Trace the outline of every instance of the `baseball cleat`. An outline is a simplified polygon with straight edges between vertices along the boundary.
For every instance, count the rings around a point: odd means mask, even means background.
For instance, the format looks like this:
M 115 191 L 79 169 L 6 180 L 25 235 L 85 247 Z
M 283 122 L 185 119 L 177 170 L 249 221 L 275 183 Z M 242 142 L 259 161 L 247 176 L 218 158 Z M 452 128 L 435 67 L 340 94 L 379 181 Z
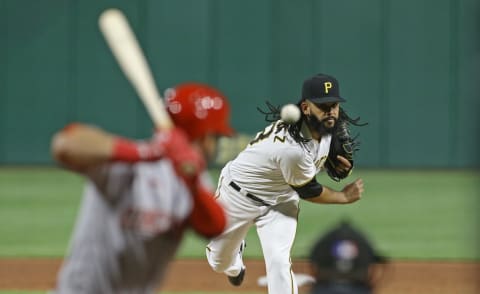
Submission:
M 228 279 L 230 283 L 234 286 L 240 286 L 242 283 L 244 279 L 246 269 L 247 268 L 243 267 L 238 275 L 233 277 L 232 276 L 228 276 Z
M 231 284 L 235 286 L 240 286 L 243 282 L 245 274 L 246 268 L 247 267 L 243 266 L 240 272 L 237 276 L 228 276 L 228 279 Z M 240 244 L 240 248 L 238 253 L 241 259 L 243 258 L 243 253 L 246 247 L 246 243 L 244 239 Z

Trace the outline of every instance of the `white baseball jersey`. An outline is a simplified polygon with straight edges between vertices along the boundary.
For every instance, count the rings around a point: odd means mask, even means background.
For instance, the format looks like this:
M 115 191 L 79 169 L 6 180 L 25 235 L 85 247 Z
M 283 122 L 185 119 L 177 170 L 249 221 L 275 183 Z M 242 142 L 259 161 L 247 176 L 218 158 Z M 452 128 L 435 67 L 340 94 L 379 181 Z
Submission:
M 323 135 L 320 141 L 311 140 L 301 145 L 293 139 L 285 126 L 280 120 L 268 126 L 263 132 L 258 133 L 256 137 L 228 166 L 230 177 L 236 184 L 245 190 L 272 205 L 299 196 L 290 186 L 301 186 L 309 182 L 321 170 L 328 155 L 331 141 L 331 134 Z M 302 132 L 306 137 L 311 136 L 307 128 L 303 128 Z
M 90 179 L 85 188 L 81 210 L 78 216 L 74 234 L 70 246 L 70 254 L 66 259 L 59 276 L 57 288 L 55 293 L 64 294 L 153 293 L 164 275 L 167 265 L 173 257 L 182 238 L 182 233 L 193 206 L 193 201 L 186 186 L 176 174 L 169 160 L 162 160 L 157 162 L 147 163 L 127 164 L 117 163 L 105 165 L 88 175 Z
M 207 247 L 206 254 L 208 262 L 214 271 L 221 272 L 233 277 L 238 275 L 245 267 L 239 251 L 239 246 L 251 227 L 255 225 L 264 255 L 267 275 L 268 293 L 273 294 L 298 294 L 298 289 L 291 267 L 290 251 L 294 241 L 297 224 L 299 196 L 291 186 L 301 186 L 310 182 L 321 169 L 328 155 L 332 135 L 325 135 L 318 141 L 313 139 L 303 143 L 295 142 L 285 126 L 280 120 L 268 126 L 263 132 L 258 133 L 256 137 L 235 159 L 228 163 L 222 170 L 217 191 L 218 200 L 223 206 L 228 216 L 228 225 L 222 235 L 211 240 Z M 301 131 L 305 139 L 312 137 L 305 124 Z

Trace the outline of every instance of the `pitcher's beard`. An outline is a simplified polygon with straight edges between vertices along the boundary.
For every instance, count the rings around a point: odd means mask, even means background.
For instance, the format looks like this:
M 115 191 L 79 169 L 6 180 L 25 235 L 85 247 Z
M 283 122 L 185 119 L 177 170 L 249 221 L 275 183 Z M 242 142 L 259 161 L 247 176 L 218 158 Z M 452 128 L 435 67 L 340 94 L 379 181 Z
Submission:
M 332 134 L 334 130 L 336 125 L 337 119 L 333 117 L 328 117 L 324 119 L 320 120 L 315 116 L 311 115 L 307 115 L 306 117 L 306 121 L 309 126 L 317 132 L 321 136 L 322 136 L 326 134 Z M 333 119 L 333 124 L 330 125 L 328 122 L 329 119 Z

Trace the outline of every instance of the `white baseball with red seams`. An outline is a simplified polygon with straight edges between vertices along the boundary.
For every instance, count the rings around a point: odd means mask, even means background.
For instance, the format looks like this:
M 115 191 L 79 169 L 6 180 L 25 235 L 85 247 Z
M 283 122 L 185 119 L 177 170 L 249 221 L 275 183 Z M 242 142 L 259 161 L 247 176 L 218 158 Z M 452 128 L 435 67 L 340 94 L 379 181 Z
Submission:
M 301 115 L 299 108 L 294 104 L 287 104 L 282 107 L 280 114 L 282 121 L 283 121 L 289 124 L 293 124 L 297 122 L 300 119 Z

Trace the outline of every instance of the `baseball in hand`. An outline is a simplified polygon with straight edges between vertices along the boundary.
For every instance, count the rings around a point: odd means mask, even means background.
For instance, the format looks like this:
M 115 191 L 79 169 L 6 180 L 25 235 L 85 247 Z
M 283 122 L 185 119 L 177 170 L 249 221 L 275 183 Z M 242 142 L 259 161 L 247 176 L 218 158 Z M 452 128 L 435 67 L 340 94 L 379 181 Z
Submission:
M 294 104 L 287 104 L 282 107 L 280 114 L 282 122 L 283 121 L 288 124 L 293 124 L 297 122 L 300 118 L 301 114 L 299 108 Z

